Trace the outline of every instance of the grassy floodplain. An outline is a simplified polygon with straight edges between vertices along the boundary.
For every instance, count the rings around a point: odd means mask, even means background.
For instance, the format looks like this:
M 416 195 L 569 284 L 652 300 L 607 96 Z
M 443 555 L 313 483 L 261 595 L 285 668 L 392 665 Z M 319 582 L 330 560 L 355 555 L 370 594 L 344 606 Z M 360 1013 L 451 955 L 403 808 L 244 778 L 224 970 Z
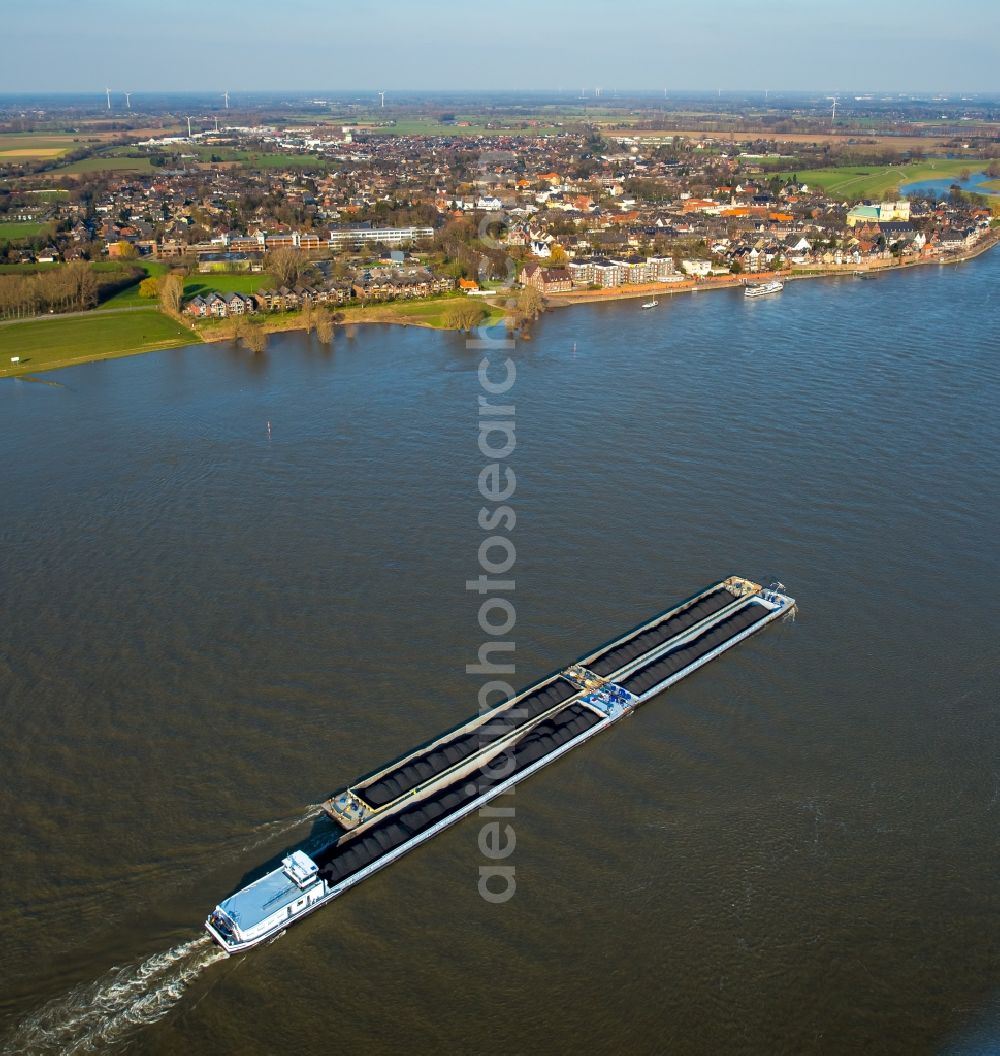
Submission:
M 980 171 L 986 162 L 981 159 L 929 159 L 904 165 L 884 167 L 874 166 L 853 166 L 780 173 L 785 178 L 795 175 L 810 187 L 820 188 L 832 195 L 840 197 L 844 200 L 855 201 L 880 197 L 884 193 L 903 184 L 933 179 L 956 178 L 964 171 Z
M 361 323 L 380 323 L 417 326 L 439 329 L 449 329 L 446 318 L 449 308 L 462 297 L 453 293 L 426 299 L 363 305 L 348 305 L 334 309 L 339 324 L 346 326 Z M 288 332 L 303 329 L 302 312 L 294 311 L 252 316 L 250 321 L 262 324 L 268 333 Z M 233 320 L 211 319 L 198 322 L 198 331 L 209 341 L 227 340 L 232 336 Z M 504 309 L 485 303 L 484 323 L 492 326 L 505 318 Z
M 426 326 L 439 329 L 447 329 L 446 316 L 449 310 L 462 297 L 453 295 L 421 300 L 346 307 L 340 310 L 345 323 L 370 322 L 396 323 Z M 491 325 L 504 317 L 504 311 L 484 303 L 483 307 L 490 313 L 484 317 L 484 322 Z
M 20 376 L 94 360 L 114 358 L 201 342 L 197 334 L 151 307 L 147 310 L 127 312 L 121 314 L 93 313 L 77 316 L 54 316 L 0 325 L 0 377 Z M 21 356 L 21 362 L 15 365 L 10 362 L 10 356 Z

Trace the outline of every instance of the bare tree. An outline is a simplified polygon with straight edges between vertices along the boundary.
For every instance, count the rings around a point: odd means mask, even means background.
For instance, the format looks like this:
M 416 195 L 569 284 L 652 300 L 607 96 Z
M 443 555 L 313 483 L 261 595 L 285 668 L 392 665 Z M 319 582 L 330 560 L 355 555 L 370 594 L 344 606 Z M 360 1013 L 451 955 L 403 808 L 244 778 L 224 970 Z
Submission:
M 544 302 L 540 291 L 532 286 L 525 286 L 521 291 L 518 298 L 517 308 L 523 318 L 529 321 L 534 321 L 544 312 Z
M 331 315 L 327 312 L 320 312 L 316 321 L 316 332 L 318 340 L 322 343 L 328 345 L 332 343 L 334 331 L 334 323 Z
M 254 323 L 255 324 L 246 324 L 244 331 L 244 340 L 249 350 L 255 353 L 261 353 L 265 351 L 267 344 L 267 334 L 262 325 Z
M 163 278 L 159 287 L 159 297 L 161 306 L 167 313 L 176 314 L 180 311 L 183 295 L 183 281 L 177 274 L 171 273 Z
M 265 267 L 267 271 L 274 279 L 276 285 L 294 287 L 299 281 L 301 276 L 308 266 L 308 261 L 302 251 L 293 247 L 281 247 L 268 253 L 265 260 Z
M 448 327 L 464 331 L 470 331 L 483 320 L 485 312 L 482 304 L 467 299 L 453 304 L 445 312 L 444 321 Z

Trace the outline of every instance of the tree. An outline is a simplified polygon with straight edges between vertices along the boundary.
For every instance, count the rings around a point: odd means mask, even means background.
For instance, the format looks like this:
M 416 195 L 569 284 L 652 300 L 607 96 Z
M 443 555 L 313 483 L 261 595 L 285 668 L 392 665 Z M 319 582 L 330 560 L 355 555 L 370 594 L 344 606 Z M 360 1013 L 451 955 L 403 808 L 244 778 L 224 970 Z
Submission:
M 349 277 L 351 273 L 350 265 L 346 255 L 339 255 L 334 261 L 332 269 L 332 277 L 335 279 L 343 279 Z
M 445 313 L 444 320 L 449 328 L 465 331 L 470 331 L 481 322 L 485 314 L 483 305 L 467 298 L 451 305 Z
M 314 317 L 313 305 L 311 300 L 304 300 L 301 311 L 301 318 L 306 335 L 311 333 L 315 322 Z
M 183 296 L 183 281 L 176 273 L 169 273 L 159 284 L 159 297 L 161 306 L 166 312 L 174 314 L 179 313 Z
M 301 250 L 291 247 L 281 247 L 266 254 L 265 267 L 268 273 L 274 278 L 276 285 L 293 287 L 297 284 L 308 263 L 307 259 Z
M 541 293 L 534 286 L 525 286 L 520 292 L 517 303 L 517 309 L 522 318 L 528 321 L 535 321 L 544 310 L 544 303 Z
M 331 315 L 327 312 L 320 312 L 316 321 L 316 332 L 318 340 L 323 344 L 330 345 L 333 339 L 334 325 Z
M 98 294 L 96 278 L 89 264 L 83 261 L 75 261 L 67 266 L 67 280 L 70 286 L 72 296 L 78 309 L 84 310 L 97 304 Z
M 568 255 L 563 246 L 558 243 L 554 243 L 550 248 L 550 257 L 548 262 L 548 266 L 559 268 L 565 267 L 568 262 Z
M 135 259 L 138 255 L 138 251 L 134 245 L 126 241 L 120 241 L 114 244 L 116 251 L 114 255 L 121 259 Z
M 261 353 L 265 351 L 267 344 L 267 334 L 262 325 L 255 323 L 245 325 L 243 337 L 245 343 L 249 350 L 255 353 Z
M 157 277 L 150 276 L 142 280 L 139 285 L 139 297 L 146 299 L 156 299 L 159 295 L 159 289 L 160 283 Z

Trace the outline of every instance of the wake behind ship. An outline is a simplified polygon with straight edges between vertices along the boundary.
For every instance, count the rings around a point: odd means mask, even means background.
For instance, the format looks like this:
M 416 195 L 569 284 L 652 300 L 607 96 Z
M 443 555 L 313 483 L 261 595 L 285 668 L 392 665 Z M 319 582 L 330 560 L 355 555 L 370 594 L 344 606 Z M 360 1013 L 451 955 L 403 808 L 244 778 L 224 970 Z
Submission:
M 311 856 L 296 849 L 275 869 L 220 903 L 205 922 L 209 934 L 228 952 L 242 951 L 267 940 L 531 774 L 608 727 L 641 704 L 796 606 L 779 582 L 766 587 L 735 575 L 716 583 L 485 713 L 480 714 L 330 797 L 322 806 L 341 831 L 327 847 Z M 508 756 L 500 768 L 486 765 L 504 753 Z

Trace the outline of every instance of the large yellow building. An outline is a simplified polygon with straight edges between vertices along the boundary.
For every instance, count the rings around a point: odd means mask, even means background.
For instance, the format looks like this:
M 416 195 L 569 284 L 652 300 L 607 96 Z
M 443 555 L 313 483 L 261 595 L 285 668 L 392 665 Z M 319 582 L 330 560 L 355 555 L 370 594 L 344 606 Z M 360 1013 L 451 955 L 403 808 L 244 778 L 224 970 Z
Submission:
M 910 220 L 910 201 L 896 201 L 894 202 L 886 202 L 870 206 L 862 205 L 856 206 L 849 211 L 846 218 L 847 225 L 853 227 L 860 222 L 906 221 Z

